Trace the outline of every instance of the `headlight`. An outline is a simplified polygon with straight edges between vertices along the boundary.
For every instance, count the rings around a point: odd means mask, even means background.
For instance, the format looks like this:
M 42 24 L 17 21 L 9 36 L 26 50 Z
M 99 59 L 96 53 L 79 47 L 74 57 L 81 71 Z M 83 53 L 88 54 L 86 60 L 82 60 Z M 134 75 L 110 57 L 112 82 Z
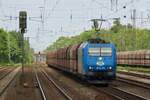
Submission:
M 89 65 L 89 69 L 92 69 L 91 65 L 90 67 Z
M 113 68 L 111 67 L 107 68 L 111 70 Z

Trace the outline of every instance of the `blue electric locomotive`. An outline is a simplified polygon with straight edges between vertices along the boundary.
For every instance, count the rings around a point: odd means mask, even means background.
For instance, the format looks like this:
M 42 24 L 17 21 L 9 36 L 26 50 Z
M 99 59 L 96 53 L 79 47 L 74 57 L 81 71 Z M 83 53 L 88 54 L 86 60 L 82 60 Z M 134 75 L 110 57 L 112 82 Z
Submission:
M 55 51 L 49 52 L 47 55 L 47 64 L 56 68 L 76 75 L 80 77 L 85 79 L 86 78 L 89 82 L 94 83 L 105 83 L 109 81 L 114 79 L 116 76 L 116 67 L 117 63 L 116 58 L 116 52 L 115 45 L 112 43 L 106 43 L 105 41 L 97 39 L 92 39 L 88 41 L 80 44 L 77 44 L 63 48 L 59 49 Z
M 116 58 L 116 52 L 115 45 L 111 43 L 97 43 L 89 41 L 90 42 L 82 43 L 78 49 L 78 73 L 82 74 L 83 75 L 87 77 L 90 82 L 94 82 L 95 84 L 95 81 L 102 82 L 107 82 L 109 80 L 113 80 L 116 76 L 116 67 L 117 63 Z

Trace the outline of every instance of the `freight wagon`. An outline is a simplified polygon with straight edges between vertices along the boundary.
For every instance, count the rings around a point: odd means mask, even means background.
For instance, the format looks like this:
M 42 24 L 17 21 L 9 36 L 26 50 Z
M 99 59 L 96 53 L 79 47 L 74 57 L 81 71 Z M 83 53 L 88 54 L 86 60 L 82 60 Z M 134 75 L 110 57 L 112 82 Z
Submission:
M 135 51 L 131 51 L 119 52 L 117 54 L 117 63 L 118 65 L 122 65 L 137 66 L 150 66 L 150 50 L 139 50 Z

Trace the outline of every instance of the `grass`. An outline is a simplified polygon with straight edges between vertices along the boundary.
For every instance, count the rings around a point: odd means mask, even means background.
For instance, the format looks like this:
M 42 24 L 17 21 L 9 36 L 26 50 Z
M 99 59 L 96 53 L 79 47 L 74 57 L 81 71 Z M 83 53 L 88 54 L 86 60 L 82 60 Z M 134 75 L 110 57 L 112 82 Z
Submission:
M 14 67 L 21 66 L 21 64 L 19 63 L 13 64 L 15 63 L 0 63 L 0 67 Z
M 117 66 L 117 71 L 127 71 L 128 72 L 132 71 L 145 73 L 149 73 L 150 75 L 150 67 L 145 68 L 141 67 L 137 67 L 127 66 Z

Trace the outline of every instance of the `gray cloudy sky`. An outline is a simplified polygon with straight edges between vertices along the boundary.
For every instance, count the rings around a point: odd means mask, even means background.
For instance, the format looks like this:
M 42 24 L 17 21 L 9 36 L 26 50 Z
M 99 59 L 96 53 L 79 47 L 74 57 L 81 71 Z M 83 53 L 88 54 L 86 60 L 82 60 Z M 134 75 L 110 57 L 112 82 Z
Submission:
M 26 34 L 25 35 L 26 37 L 30 37 L 30 41 L 31 47 L 35 49 L 36 51 L 40 51 L 46 49 L 46 47 L 54 42 L 58 37 L 63 36 L 71 36 L 76 35 L 83 31 L 91 28 L 91 23 L 89 20 L 93 18 L 100 18 L 102 14 L 103 18 L 109 18 L 120 17 L 123 23 L 127 23 L 127 22 L 131 23 L 131 13 L 133 9 L 137 9 L 137 27 L 148 28 L 149 28 L 149 24 L 150 10 L 149 8 L 150 0 L 118 0 L 118 3 L 116 7 L 115 1 L 117 0 L 112 0 L 113 4 L 111 6 L 111 0 L 0 0 L 0 27 L 2 27 L 8 30 L 18 30 L 18 19 L 8 20 L 10 16 L 14 17 L 18 17 L 19 13 L 19 11 L 23 10 L 27 11 L 28 15 L 28 30 Z M 110 21 L 103 24 L 103 28 L 108 28 L 111 26 L 112 20 L 108 20 Z M 44 27 L 40 20 L 41 13 L 43 15 L 44 23 Z M 126 5 L 126 9 L 122 9 L 124 5 Z M 145 18 L 149 18 L 141 20 L 141 17 Z M 126 17 L 128 18 L 123 18 L 124 15 L 128 16 Z M 115 9 L 117 8 L 118 10 Z

